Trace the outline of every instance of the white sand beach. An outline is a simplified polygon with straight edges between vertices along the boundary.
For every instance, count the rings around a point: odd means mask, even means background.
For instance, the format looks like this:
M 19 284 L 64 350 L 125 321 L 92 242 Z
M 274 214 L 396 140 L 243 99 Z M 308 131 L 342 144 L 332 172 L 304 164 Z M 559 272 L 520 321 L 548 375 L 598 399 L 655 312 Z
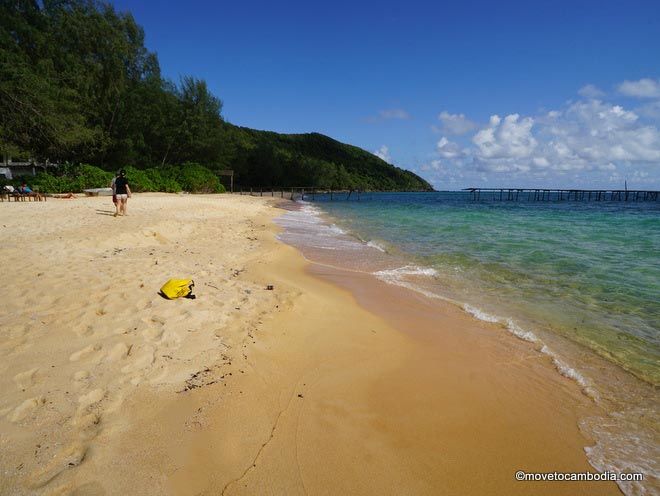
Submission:
M 129 216 L 116 218 L 109 197 L 1 204 L 0 211 L 3 300 L 0 323 L 0 494 L 47 494 L 106 495 L 119 494 L 620 494 L 614 482 L 515 482 L 514 470 L 592 471 L 582 448 L 590 443 L 577 429 L 577 418 L 597 408 L 573 382 L 556 373 L 547 357 L 539 359 L 527 344 L 447 306 L 431 309 L 425 301 L 379 282 L 313 266 L 294 249 L 276 240 L 273 220 L 280 212 L 274 200 L 230 195 L 137 194 L 128 203 Z M 168 278 L 193 278 L 197 299 L 164 300 L 157 291 Z

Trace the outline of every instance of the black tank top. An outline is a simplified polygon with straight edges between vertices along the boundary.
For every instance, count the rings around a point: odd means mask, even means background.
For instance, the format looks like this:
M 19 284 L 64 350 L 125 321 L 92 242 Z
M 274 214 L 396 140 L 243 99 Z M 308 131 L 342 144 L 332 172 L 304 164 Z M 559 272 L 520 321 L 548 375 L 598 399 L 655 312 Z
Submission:
M 115 181 L 115 193 L 118 194 L 127 194 L 127 188 L 128 182 L 126 178 L 124 177 L 118 177 Z

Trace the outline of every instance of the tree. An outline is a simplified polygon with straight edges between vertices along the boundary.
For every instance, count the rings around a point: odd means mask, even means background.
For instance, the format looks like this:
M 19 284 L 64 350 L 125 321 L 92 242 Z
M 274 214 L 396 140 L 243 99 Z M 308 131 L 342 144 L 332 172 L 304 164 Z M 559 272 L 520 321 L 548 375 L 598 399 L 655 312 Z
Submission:
M 222 101 L 210 92 L 205 80 L 186 76 L 177 84 L 163 79 L 157 57 L 145 47 L 143 30 L 129 13 L 119 13 L 109 4 L 86 0 L 0 0 L 0 152 L 60 162 L 87 163 L 110 170 L 128 166 L 144 169 L 194 163 L 216 170 L 234 169 L 237 184 L 245 186 L 308 186 L 346 188 L 361 184 L 377 188 L 430 189 L 430 185 L 412 173 L 395 168 L 369 153 L 319 134 L 288 135 L 237 127 L 222 119 Z

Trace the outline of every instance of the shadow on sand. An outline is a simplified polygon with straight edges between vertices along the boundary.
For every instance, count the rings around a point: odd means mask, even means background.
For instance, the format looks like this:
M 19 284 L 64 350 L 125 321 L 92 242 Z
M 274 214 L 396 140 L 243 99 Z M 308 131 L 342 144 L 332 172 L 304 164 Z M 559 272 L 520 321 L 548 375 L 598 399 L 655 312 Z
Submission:
M 114 216 L 115 212 L 114 211 L 106 210 L 101 210 L 97 209 L 96 211 L 97 215 L 101 215 Z

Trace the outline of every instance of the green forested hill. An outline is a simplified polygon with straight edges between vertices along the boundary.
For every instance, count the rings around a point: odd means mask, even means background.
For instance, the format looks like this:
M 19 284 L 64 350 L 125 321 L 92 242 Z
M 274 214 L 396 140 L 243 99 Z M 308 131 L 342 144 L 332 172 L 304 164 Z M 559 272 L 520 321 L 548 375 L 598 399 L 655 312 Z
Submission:
M 362 149 L 341 143 L 320 134 L 288 135 L 233 126 L 222 118 L 222 101 L 210 93 L 204 80 L 185 76 L 177 84 L 162 77 L 157 57 L 144 47 L 144 32 L 129 13 L 118 13 L 109 5 L 88 0 L 0 0 L 0 153 L 15 158 L 32 158 L 54 162 L 86 163 L 110 170 L 130 166 L 140 169 L 179 166 L 188 162 L 200 164 L 212 170 L 233 169 L 237 185 L 270 187 L 305 186 L 398 190 L 429 190 L 432 186 L 413 173 L 394 167 Z
M 287 186 L 291 185 L 389 190 L 432 190 L 431 186 L 421 178 L 411 172 L 392 166 L 374 155 L 360 148 L 342 143 L 318 133 L 302 134 L 281 134 L 265 131 L 259 131 L 223 123 L 222 128 L 224 148 L 219 152 L 218 165 L 236 170 L 239 184 L 250 186 Z

